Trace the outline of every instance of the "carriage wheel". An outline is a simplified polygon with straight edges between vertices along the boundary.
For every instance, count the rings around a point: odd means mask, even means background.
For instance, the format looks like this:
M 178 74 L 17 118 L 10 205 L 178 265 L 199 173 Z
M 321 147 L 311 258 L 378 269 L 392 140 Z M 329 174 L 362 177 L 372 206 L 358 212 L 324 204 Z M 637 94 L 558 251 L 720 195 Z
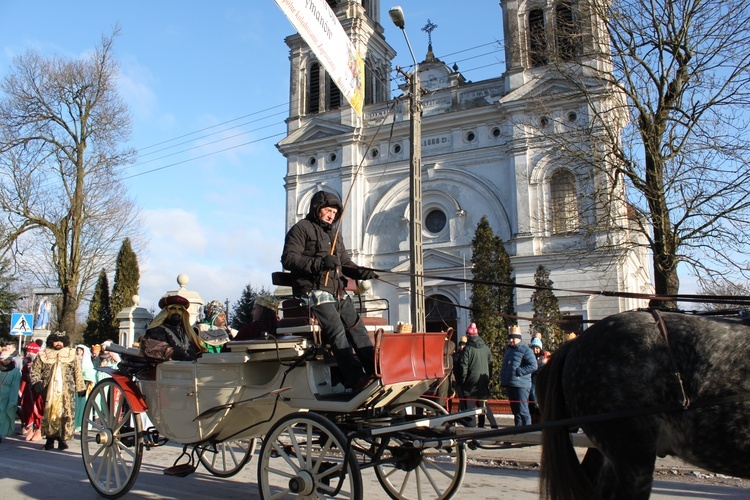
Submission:
M 209 472 L 215 476 L 224 478 L 231 477 L 238 473 L 251 458 L 255 450 L 257 441 L 254 437 L 253 439 L 241 439 L 216 443 L 215 448 L 211 447 L 202 449 L 199 455 L 199 459 L 201 463 Z
M 449 448 L 429 448 L 418 450 L 403 445 L 396 435 L 389 444 L 397 446 L 385 452 L 383 459 L 392 459 L 375 467 L 375 473 L 382 487 L 391 498 L 399 500 L 416 499 L 449 499 L 459 490 L 465 475 L 467 455 L 464 443 L 459 443 Z M 444 408 L 433 401 L 420 398 L 414 402 L 401 404 L 392 408 L 389 413 L 395 417 L 405 417 L 410 415 L 433 416 L 448 414 Z
M 101 496 L 112 499 L 121 497 L 129 491 L 137 478 L 143 455 L 144 446 L 141 437 L 141 417 L 132 411 L 120 385 L 111 377 L 99 382 L 93 389 L 86 402 L 81 430 L 81 449 L 85 470 L 92 485 Z
M 305 412 L 298 412 L 286 416 L 276 423 L 265 437 L 261 448 L 258 469 L 258 483 L 262 499 L 268 499 L 288 497 L 303 498 L 327 498 L 336 497 L 362 499 L 362 479 L 355 453 L 350 448 L 345 457 L 344 452 L 348 447 L 346 438 L 340 429 L 328 419 L 315 413 Z

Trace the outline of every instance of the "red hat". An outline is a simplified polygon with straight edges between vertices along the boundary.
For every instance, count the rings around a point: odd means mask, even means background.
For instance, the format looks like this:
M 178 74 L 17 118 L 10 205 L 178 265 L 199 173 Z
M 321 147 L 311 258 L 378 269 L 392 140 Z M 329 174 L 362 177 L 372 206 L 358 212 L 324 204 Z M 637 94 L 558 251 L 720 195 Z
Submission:
M 475 323 L 471 323 L 467 329 L 466 332 L 467 336 L 471 336 L 478 335 L 478 331 L 477 327 Z
M 25 348 L 26 354 L 38 354 L 40 350 L 40 346 L 34 342 L 29 343 Z
M 162 310 L 169 305 L 179 305 L 183 306 L 187 310 L 190 306 L 190 301 L 186 298 L 182 296 L 178 295 L 171 295 L 160 298 L 158 305 Z

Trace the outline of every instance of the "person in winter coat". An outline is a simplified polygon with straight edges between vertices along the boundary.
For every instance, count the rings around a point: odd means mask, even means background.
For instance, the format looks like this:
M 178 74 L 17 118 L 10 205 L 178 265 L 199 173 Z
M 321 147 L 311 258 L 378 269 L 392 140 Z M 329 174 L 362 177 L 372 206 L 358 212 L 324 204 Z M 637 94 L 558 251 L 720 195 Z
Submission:
M 502 386 L 506 388 L 510 402 L 511 409 L 513 413 L 515 426 L 531 425 L 531 416 L 529 410 L 528 403 L 531 387 L 531 374 L 537 370 L 537 362 L 533 352 L 529 346 L 523 343 L 519 326 L 510 326 L 509 344 L 503 359 L 500 377 Z
M 70 347 L 70 340 L 65 332 L 54 331 L 46 339 L 47 348 L 40 352 L 31 364 L 30 381 L 34 390 L 38 393 L 45 395 L 45 403 L 44 416 L 42 422 L 42 434 L 47 438 L 43 449 L 52 451 L 56 440 L 60 451 L 68 449 L 67 441 L 73 437 L 74 431 L 75 403 L 75 395 L 85 395 L 86 388 L 82 375 L 82 369 L 74 349 Z
M 194 361 L 206 350 L 202 345 L 200 339 L 190 323 L 190 318 L 188 310 L 191 302 L 185 297 L 178 295 L 169 295 L 161 298 L 158 304 L 161 310 L 148 326 L 147 330 L 140 340 L 140 349 L 141 355 L 151 361 L 158 362 L 171 360 L 182 361 Z
M 286 235 L 281 261 L 284 268 L 291 272 L 293 294 L 312 310 L 320 325 L 323 340 L 331 345 L 333 353 L 344 379 L 344 385 L 358 391 L 374 382 L 374 346 L 351 300 L 344 292 L 347 277 L 360 280 L 376 279 L 377 275 L 370 269 L 357 266 L 348 255 L 343 243 L 343 239 L 334 226 L 341 218 L 344 208 L 337 195 L 324 191 L 318 191 L 313 195 L 307 216 L 291 227 Z M 352 347 L 358 356 L 353 356 Z
M 15 360 L 13 358 L 13 348 L 3 349 L 0 353 L 0 443 L 4 437 L 12 433 L 15 423 L 19 399 L 19 391 L 21 379 L 21 371 L 16 366 Z
M 476 323 L 471 323 L 466 332 L 467 340 L 466 345 L 459 355 L 458 385 L 461 389 L 465 403 L 465 409 L 484 408 L 489 395 L 489 385 L 493 371 L 492 355 L 488 346 L 478 334 Z M 476 427 L 477 419 L 473 418 L 467 423 L 467 427 Z M 484 415 L 480 415 L 478 422 L 479 427 L 484 427 Z
M 536 382 L 537 374 L 544 364 L 548 361 L 550 354 L 543 350 L 543 344 L 540 337 L 533 336 L 533 337 L 529 345 L 535 356 L 537 363 L 537 370 L 531 374 L 531 387 L 529 401 L 530 412 L 532 415 L 532 421 L 536 423 L 535 418 L 540 416 L 536 394 Z

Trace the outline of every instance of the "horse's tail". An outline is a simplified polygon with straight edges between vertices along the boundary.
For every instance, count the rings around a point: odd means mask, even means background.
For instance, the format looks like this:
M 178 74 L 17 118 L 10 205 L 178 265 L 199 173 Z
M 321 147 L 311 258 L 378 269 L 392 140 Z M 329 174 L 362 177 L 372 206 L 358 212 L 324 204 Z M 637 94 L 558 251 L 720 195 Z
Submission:
M 569 435 L 569 430 L 567 426 L 544 427 L 542 434 L 542 451 L 540 469 L 540 487 L 541 497 L 553 500 L 576 500 L 584 498 L 593 498 L 597 496 L 579 461 Z M 568 418 L 562 384 L 562 373 L 568 351 L 569 345 L 563 345 L 552 356 L 537 376 L 537 394 L 542 416 L 542 422 L 552 422 Z

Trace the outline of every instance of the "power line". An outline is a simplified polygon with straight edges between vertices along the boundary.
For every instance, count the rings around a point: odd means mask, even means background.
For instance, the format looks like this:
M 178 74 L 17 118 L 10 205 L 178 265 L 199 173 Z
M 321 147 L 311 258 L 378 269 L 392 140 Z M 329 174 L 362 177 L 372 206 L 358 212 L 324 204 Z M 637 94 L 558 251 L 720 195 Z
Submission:
M 288 109 L 290 102 L 282 103 L 266 108 L 204 128 L 149 145 L 139 149 L 139 153 L 182 139 L 227 125 L 240 120 L 283 107 Z M 137 173 L 124 177 L 123 180 L 129 179 L 169 168 L 178 165 L 217 154 L 279 136 L 283 135 L 287 132 L 281 132 L 261 138 L 176 162 L 157 168 Z M 144 153 L 143 156 L 148 156 L 209 137 L 284 114 L 285 110 L 216 131 L 152 151 Z M 232 139 L 242 135 L 271 127 L 281 123 L 267 125 L 229 136 L 207 143 L 183 149 L 160 157 L 147 160 L 128 167 L 133 168 L 218 143 Z M 497 40 L 440 56 L 441 60 L 451 56 L 468 52 L 487 46 L 500 44 L 500 41 Z M 460 71 L 464 74 L 496 65 L 501 64 L 501 60 L 492 63 Z M 454 64 L 495 54 L 497 50 L 457 60 Z M 391 89 L 391 94 L 401 89 L 397 87 Z M 397 77 L 395 76 L 389 79 L 394 83 Z

